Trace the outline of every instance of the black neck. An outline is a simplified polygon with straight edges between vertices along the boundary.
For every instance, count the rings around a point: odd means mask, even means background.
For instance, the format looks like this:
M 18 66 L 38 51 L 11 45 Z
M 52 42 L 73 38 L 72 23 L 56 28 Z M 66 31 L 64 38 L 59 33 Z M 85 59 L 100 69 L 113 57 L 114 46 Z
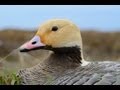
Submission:
M 81 63 L 81 59 L 82 60 L 80 48 L 77 46 L 73 46 L 75 47 L 66 47 L 54 48 L 50 48 L 48 49 L 52 50 L 57 57 L 67 58 L 67 60 L 77 63 Z

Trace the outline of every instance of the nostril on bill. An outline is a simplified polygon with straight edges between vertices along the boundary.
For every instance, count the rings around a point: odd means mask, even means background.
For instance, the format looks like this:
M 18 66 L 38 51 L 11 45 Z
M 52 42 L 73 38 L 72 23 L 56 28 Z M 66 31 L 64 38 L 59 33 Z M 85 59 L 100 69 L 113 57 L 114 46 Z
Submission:
M 38 42 L 35 41 L 33 42 L 32 43 L 32 44 L 36 44 Z

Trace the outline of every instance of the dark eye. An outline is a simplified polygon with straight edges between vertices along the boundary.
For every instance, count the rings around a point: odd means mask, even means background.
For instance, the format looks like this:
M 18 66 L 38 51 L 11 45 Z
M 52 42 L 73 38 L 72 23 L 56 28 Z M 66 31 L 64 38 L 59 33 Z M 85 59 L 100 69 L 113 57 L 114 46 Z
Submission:
M 58 29 L 58 27 L 57 26 L 53 26 L 52 29 L 52 31 L 57 31 Z

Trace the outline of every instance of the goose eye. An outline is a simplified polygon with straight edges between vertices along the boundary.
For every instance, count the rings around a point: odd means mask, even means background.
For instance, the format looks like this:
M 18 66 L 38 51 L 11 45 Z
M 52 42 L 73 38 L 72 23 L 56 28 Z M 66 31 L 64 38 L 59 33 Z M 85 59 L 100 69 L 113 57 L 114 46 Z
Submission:
M 57 26 L 53 26 L 52 29 L 52 31 L 57 31 L 58 29 L 58 27 Z

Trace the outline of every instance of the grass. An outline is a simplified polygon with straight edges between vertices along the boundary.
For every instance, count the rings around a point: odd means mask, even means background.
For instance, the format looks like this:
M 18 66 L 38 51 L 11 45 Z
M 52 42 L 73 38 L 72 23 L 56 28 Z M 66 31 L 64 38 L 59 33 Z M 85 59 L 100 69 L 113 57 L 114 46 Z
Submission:
M 8 74 L 4 74 L 0 75 L 0 85 L 20 85 L 21 81 L 20 77 L 16 76 L 16 73 L 6 73 Z
M 15 67 L 14 69 L 3 67 L 1 68 L 0 69 L 0 85 L 20 85 L 21 81 L 21 79 L 18 75 L 17 77 L 17 71 L 18 71 Z

